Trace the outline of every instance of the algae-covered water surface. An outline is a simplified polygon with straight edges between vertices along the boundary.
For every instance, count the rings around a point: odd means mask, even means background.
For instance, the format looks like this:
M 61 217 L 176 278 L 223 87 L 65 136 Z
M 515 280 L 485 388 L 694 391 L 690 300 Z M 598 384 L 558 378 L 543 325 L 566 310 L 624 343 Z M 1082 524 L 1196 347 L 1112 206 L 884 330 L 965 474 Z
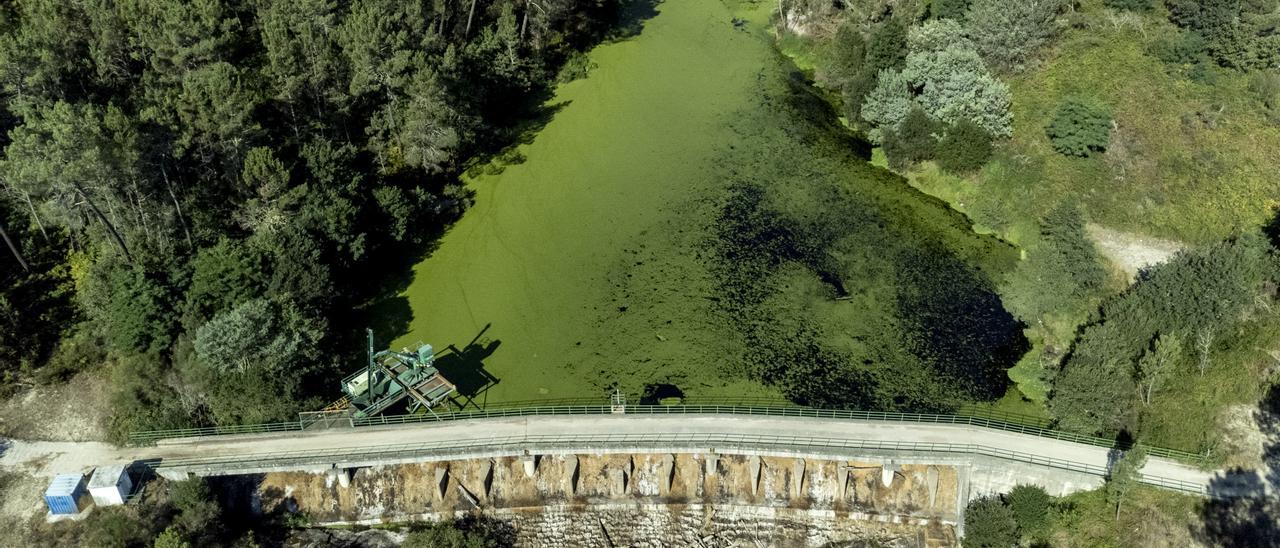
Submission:
M 441 367 L 475 403 L 552 398 L 602 398 L 614 384 L 631 393 L 662 384 L 667 396 L 788 398 L 815 404 L 911 408 L 926 400 L 988 399 L 1003 386 L 1003 365 L 1018 346 L 1018 331 L 989 289 L 991 280 L 1014 259 L 1010 247 L 971 232 L 966 220 L 864 160 L 859 143 L 845 135 L 773 48 L 761 8 L 734 8 L 718 0 L 667 0 L 632 39 L 600 46 L 589 54 L 594 66 L 586 78 L 561 86 L 552 100 L 556 114 L 519 152 L 526 160 L 470 179 L 475 205 L 442 237 L 433 253 L 414 268 L 413 282 L 405 293 L 413 312 L 412 325 L 395 343 L 427 341 L 454 354 Z

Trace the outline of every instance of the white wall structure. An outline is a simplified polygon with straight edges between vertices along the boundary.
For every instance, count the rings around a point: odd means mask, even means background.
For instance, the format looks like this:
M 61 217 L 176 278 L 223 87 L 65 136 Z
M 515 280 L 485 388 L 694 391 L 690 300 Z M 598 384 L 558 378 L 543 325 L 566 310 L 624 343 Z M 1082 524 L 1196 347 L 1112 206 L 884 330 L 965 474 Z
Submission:
M 120 505 L 124 504 L 133 487 L 132 482 L 125 466 L 121 465 L 98 466 L 88 484 L 90 494 L 97 506 L 105 506 Z

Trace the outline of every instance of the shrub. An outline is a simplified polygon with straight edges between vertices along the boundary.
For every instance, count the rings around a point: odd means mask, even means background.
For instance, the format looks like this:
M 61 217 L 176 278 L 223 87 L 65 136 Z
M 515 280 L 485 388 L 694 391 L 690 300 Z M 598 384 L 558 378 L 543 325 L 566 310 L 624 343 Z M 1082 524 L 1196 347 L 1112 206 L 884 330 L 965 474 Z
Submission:
M 1200 62 L 1191 66 L 1187 73 L 1188 79 L 1192 81 L 1203 85 L 1210 86 L 1216 85 L 1218 81 L 1218 73 L 1221 69 L 1211 62 Z
M 1280 36 L 1274 32 L 1274 2 L 1230 0 L 1165 0 L 1171 19 L 1180 26 L 1202 36 L 1212 57 L 1224 66 L 1242 69 L 1273 68 L 1280 59 Z
M 991 75 L 970 41 L 959 34 L 954 21 L 928 23 L 912 35 L 911 48 L 903 72 L 909 83 L 909 88 L 916 93 L 915 98 L 927 113 L 949 125 L 967 119 L 978 124 L 995 136 L 1006 137 L 1011 134 L 1012 117 L 1011 110 L 1012 98 L 1008 86 Z
M 1163 35 L 1148 46 L 1147 52 L 1167 64 L 1180 66 L 1194 64 L 1206 58 L 1206 50 L 1207 46 L 1204 40 L 1200 35 L 1193 32 L 1179 32 L 1174 35 Z
M 911 28 L 907 38 L 908 54 L 913 54 L 925 52 L 934 53 L 955 49 L 964 50 L 974 50 L 974 44 L 965 34 L 963 27 L 954 20 L 932 20 Z
M 99 278 L 93 278 L 81 298 L 100 300 L 106 303 L 96 318 L 107 326 L 106 339 L 113 350 L 122 353 L 154 353 L 164 350 L 171 343 L 174 315 L 170 309 L 173 300 L 165 283 L 164 274 L 141 267 L 105 264 L 95 267 L 110 269 Z
M 217 313 L 230 309 L 261 293 L 266 284 L 261 261 L 254 250 L 240 240 L 222 238 L 214 245 L 201 249 L 193 259 L 191 281 L 186 293 L 183 321 L 188 331 L 193 331 L 202 323 Z
M 1055 32 L 1054 20 L 1063 2 L 1059 0 L 974 0 L 965 19 L 970 36 L 977 45 L 978 52 L 993 66 L 1002 70 L 1019 70 L 1036 50 L 1048 42 Z
M 882 135 L 880 130 L 884 128 L 892 129 L 898 126 L 911 110 L 914 104 L 911 94 L 909 80 L 899 71 L 886 70 L 879 74 L 876 85 L 865 97 L 860 113 L 862 117 L 873 129 L 870 135 L 873 141 L 879 141 Z
M 187 536 L 196 537 L 208 534 L 215 534 L 220 522 L 221 508 L 214 498 L 213 492 L 203 478 L 194 478 L 170 484 L 169 496 L 172 505 L 178 512 L 174 526 Z
M 992 154 L 992 135 L 977 124 L 967 121 L 962 121 L 949 128 L 937 145 L 936 156 L 939 166 L 945 171 L 955 174 L 965 174 L 973 171 L 985 164 Z
M 592 61 L 585 53 L 578 51 L 574 51 L 567 58 L 557 74 L 556 79 L 557 83 L 565 83 L 584 78 L 588 75 L 591 70 L 597 68 L 597 64 Z
M 1251 76 L 1249 83 L 1249 89 L 1262 103 L 1273 118 L 1280 112 L 1280 72 L 1274 71 L 1259 71 Z
M 151 534 L 147 529 L 149 524 L 143 522 L 124 507 L 107 507 L 95 509 L 84 522 L 84 527 L 80 532 L 79 545 L 106 548 L 127 548 L 133 546 L 145 546 Z
M 1013 514 L 1021 534 L 1027 537 L 1034 537 L 1045 531 L 1049 524 L 1049 514 L 1053 499 L 1041 487 L 1033 485 L 1016 485 L 1004 498 Z
M 940 124 L 918 107 L 914 107 L 895 131 L 886 131 L 882 139 L 885 153 L 892 166 L 899 169 L 921 161 L 929 160 L 934 157 L 937 145 L 937 134 L 941 129 Z
M 987 496 L 971 501 L 967 506 L 964 518 L 965 532 L 963 545 L 967 548 L 1009 548 L 1018 542 L 1017 523 L 1013 511 L 1000 500 L 999 496 Z
M 171 526 L 155 538 L 153 542 L 153 548 L 191 548 L 191 544 L 184 539 L 180 531 L 175 527 Z
M 1111 113 L 1107 106 L 1095 100 L 1079 98 L 1068 98 L 1060 104 L 1054 117 L 1046 130 L 1054 149 L 1063 155 L 1084 157 L 1094 152 L 1104 151 L 1109 142 L 1111 126 Z
M 1181 74 L 1196 82 L 1211 86 L 1216 80 L 1215 66 L 1208 54 L 1206 41 L 1196 32 L 1180 32 L 1173 36 L 1163 36 L 1149 45 L 1146 52 L 1166 63 L 1168 71 L 1173 74 Z
M 864 103 L 867 97 L 877 86 L 877 75 L 864 71 L 844 85 L 842 92 L 845 117 L 851 125 L 863 126 L 864 119 L 863 112 Z
M 223 373 L 242 371 L 251 367 L 265 367 L 270 369 L 287 362 L 297 353 L 301 339 L 288 329 L 277 306 L 265 299 L 255 299 L 219 315 L 198 329 L 195 341 L 195 351 L 202 364 Z
M 970 4 L 969 0 L 933 0 L 931 10 L 934 17 L 942 19 L 953 19 L 960 20 L 964 18 Z
M 1150 12 L 1153 8 L 1152 0 L 1104 0 L 1104 5 L 1112 9 L 1139 12 Z
M 924 49 L 910 54 L 902 71 L 882 71 L 876 86 L 867 96 L 861 110 L 862 118 L 872 127 L 882 131 L 898 127 L 913 107 L 917 106 L 930 116 L 946 124 L 970 121 L 982 127 L 993 136 L 1006 137 L 1010 135 L 1012 123 L 1011 94 L 1007 85 L 991 76 L 976 52 L 961 45 L 940 51 L 930 50 L 939 35 L 919 35 L 916 45 Z M 873 129 L 871 139 L 879 141 L 881 134 Z
M 826 80 L 838 88 L 842 88 L 862 73 L 867 46 L 861 32 L 852 23 L 847 23 L 840 26 L 827 48 L 828 61 L 824 69 Z
M 1005 306 L 1028 325 L 1041 325 L 1047 316 L 1068 317 L 1085 314 L 1096 296 L 1104 289 L 1108 274 L 1102 265 L 1101 258 L 1085 231 L 1083 219 L 1078 209 L 1071 203 L 1053 208 L 1039 223 L 1039 239 L 1026 245 L 1026 257 L 1008 277 L 1003 293 Z M 1052 287 L 1055 291 L 1045 292 L 1045 287 Z
M 907 49 L 907 29 L 897 18 L 891 18 L 875 30 L 867 46 L 864 67 L 872 73 L 878 73 L 882 70 L 900 68 L 905 60 Z
M 418 526 L 406 536 L 401 547 L 406 548 L 491 548 L 499 545 L 498 539 L 492 537 L 485 531 L 464 531 L 461 522 L 438 522 Z

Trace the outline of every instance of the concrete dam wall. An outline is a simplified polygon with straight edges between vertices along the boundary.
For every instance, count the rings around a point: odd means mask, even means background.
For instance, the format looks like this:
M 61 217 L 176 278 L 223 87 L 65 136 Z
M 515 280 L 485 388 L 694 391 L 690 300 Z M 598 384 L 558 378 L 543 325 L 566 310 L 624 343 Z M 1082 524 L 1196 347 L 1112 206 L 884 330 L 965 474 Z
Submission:
M 521 546 L 631 546 L 730 545 L 761 542 L 776 546 L 816 546 L 874 541 L 893 546 L 950 546 L 956 543 L 955 529 L 966 498 L 968 466 L 912 464 L 752 455 L 685 454 L 576 454 L 485 458 L 368 467 L 328 473 L 276 472 L 264 474 L 255 489 L 259 509 L 268 513 L 283 506 L 306 514 L 313 522 L 367 524 L 448 517 L 477 510 L 512 524 Z

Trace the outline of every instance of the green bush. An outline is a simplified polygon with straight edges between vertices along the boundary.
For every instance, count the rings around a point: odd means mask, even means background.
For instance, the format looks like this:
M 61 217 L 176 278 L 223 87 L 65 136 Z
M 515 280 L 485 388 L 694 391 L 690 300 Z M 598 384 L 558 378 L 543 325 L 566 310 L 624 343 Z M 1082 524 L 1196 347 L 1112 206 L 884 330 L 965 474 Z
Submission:
M 992 135 L 977 124 L 967 121 L 961 121 L 948 129 L 937 145 L 936 158 L 940 167 L 947 172 L 955 174 L 965 174 L 978 169 L 987 162 L 992 153 Z
M 202 477 L 171 483 L 169 491 L 170 502 L 178 512 L 173 526 L 187 538 L 195 539 L 208 538 L 216 538 L 221 529 L 221 507 L 215 499 L 213 491 Z
M 1111 112 L 1107 106 L 1095 100 L 1082 98 L 1068 98 L 1060 104 L 1053 119 L 1047 127 L 1046 132 L 1055 150 L 1064 155 L 1084 157 L 1092 153 L 1104 151 L 1109 143 L 1111 124 Z
M 1252 75 L 1249 82 L 1249 90 L 1257 97 L 1268 112 L 1269 116 L 1274 119 L 1280 114 L 1280 71 L 1258 71 Z
M 1058 0 L 974 0 L 966 16 L 966 25 L 980 53 L 989 64 L 1000 70 L 1021 70 L 1034 53 L 1051 39 L 1055 32 L 1055 20 L 1059 10 L 1065 3 Z
M 929 114 L 947 124 L 968 120 L 978 124 L 997 137 L 1010 137 L 1012 127 L 1012 96 L 1008 86 L 993 76 L 977 50 L 974 41 L 967 36 L 963 27 L 955 21 L 943 19 L 926 22 L 913 28 L 908 35 L 908 53 L 902 73 L 906 79 L 911 97 Z
M 964 18 L 970 4 L 970 0 L 933 0 L 931 7 L 932 15 L 937 18 L 944 18 L 960 20 Z
M 565 83 L 584 78 L 588 75 L 591 70 L 597 68 L 597 64 L 592 61 L 589 56 L 579 51 L 574 51 L 567 58 L 557 74 L 556 79 L 557 83 Z
M 418 525 L 404 539 L 402 548 L 491 548 L 506 545 L 508 535 L 503 523 L 483 518 L 469 516 L 459 520 Z
M 1172 22 L 1203 37 L 1211 56 L 1223 66 L 1241 69 L 1256 69 L 1274 67 L 1280 59 L 1280 34 L 1275 33 L 1274 2 L 1230 0 L 1165 0 Z
M 215 244 L 200 250 L 193 259 L 191 265 L 192 271 L 183 312 L 183 322 L 187 332 L 191 332 L 217 313 L 233 308 L 260 294 L 265 286 L 263 262 L 255 249 L 240 240 L 222 238 Z
M 1095 295 L 1102 290 L 1107 278 L 1107 273 L 1101 264 L 1101 259 L 1093 243 L 1086 234 L 1084 220 L 1078 208 L 1069 204 L 1052 209 L 1040 222 L 1041 248 L 1052 257 L 1049 262 L 1053 265 L 1053 269 L 1062 273 L 1065 278 L 1061 287 L 1073 298 L 1082 300 Z
M 836 33 L 827 46 L 827 62 L 823 70 L 826 78 L 832 86 L 838 89 L 843 88 L 862 73 L 867 47 L 866 43 L 860 30 L 853 23 L 845 23 L 838 28 Z
M 1093 299 L 1105 286 L 1108 274 L 1102 265 L 1101 258 L 1085 232 L 1083 220 L 1077 208 L 1069 204 L 1057 207 L 1039 221 L 1039 239 L 1025 246 L 1027 256 L 1008 277 L 1003 295 L 1006 307 L 1028 325 L 1039 325 L 1047 316 L 1084 316 Z M 1052 287 L 1055 291 L 1045 292 L 1044 287 Z
M 1013 510 L 1002 502 L 999 496 L 987 496 L 971 501 L 966 508 L 964 518 L 965 532 L 963 543 L 966 548 L 1009 548 L 1018 542 L 1018 525 Z
M 903 23 L 896 18 L 891 18 L 874 31 L 867 46 L 865 61 L 863 67 L 872 74 L 878 74 L 881 70 L 901 68 L 905 62 L 907 50 L 907 30 Z
M 1215 64 L 1210 62 L 1199 62 L 1191 66 L 1187 71 L 1187 78 L 1193 82 L 1207 86 L 1213 86 L 1217 84 L 1219 72 L 1223 70 Z
M 918 162 L 929 160 L 934 157 L 937 145 L 937 134 L 942 129 L 940 123 L 930 117 L 921 109 L 913 108 L 895 131 L 888 131 L 883 134 L 882 145 L 890 164 L 896 169 L 902 169 Z
M 879 73 L 874 87 L 865 96 L 860 111 L 863 120 L 872 128 L 869 135 L 874 142 L 880 142 L 885 132 L 897 127 L 916 105 L 912 96 L 911 83 L 901 71 L 887 70 Z
M 106 302 L 97 319 L 106 325 L 106 339 L 112 349 L 119 353 L 159 353 L 168 347 L 172 340 L 176 314 L 170 309 L 173 299 L 164 273 L 142 267 L 120 264 L 102 265 L 97 267 L 109 269 L 94 280 L 87 292 L 100 293 L 99 298 Z
M 1207 58 L 1206 52 L 1207 46 L 1204 40 L 1199 34 L 1192 32 L 1179 32 L 1172 35 L 1162 35 L 1147 47 L 1147 52 L 1151 55 L 1170 65 L 1182 66 L 1195 64 Z
M 862 112 L 864 103 L 867 97 L 877 86 L 877 75 L 864 71 L 842 86 L 842 94 L 845 117 L 849 124 L 856 127 L 865 128 L 864 119 Z
M 1045 531 L 1050 524 L 1050 511 L 1053 501 L 1043 488 L 1035 485 L 1017 485 L 1003 498 L 1012 512 L 1022 536 L 1034 538 Z
M 907 38 L 908 51 L 902 71 L 886 70 L 879 73 L 876 86 L 866 96 L 861 111 L 862 118 L 873 128 L 869 135 L 873 141 L 880 142 L 885 132 L 897 129 L 912 109 L 918 107 L 931 117 L 947 124 L 954 124 L 966 120 L 978 124 L 996 137 L 1010 137 L 1012 130 L 1012 97 L 1008 85 L 993 76 L 960 25 L 953 20 L 932 20 L 913 28 Z
M 1167 65 L 1167 71 L 1172 74 L 1184 76 L 1195 82 L 1212 86 L 1217 80 L 1217 66 L 1209 56 L 1206 41 L 1198 33 L 1182 31 L 1170 36 L 1162 36 L 1147 46 L 1147 53 L 1159 59 Z
M 1154 8 L 1152 0 L 1104 0 L 1104 5 L 1113 9 L 1140 12 L 1149 12 Z
M 153 541 L 153 548 L 191 548 L 191 544 L 184 539 L 180 531 L 175 527 L 171 526 L 159 534 Z

